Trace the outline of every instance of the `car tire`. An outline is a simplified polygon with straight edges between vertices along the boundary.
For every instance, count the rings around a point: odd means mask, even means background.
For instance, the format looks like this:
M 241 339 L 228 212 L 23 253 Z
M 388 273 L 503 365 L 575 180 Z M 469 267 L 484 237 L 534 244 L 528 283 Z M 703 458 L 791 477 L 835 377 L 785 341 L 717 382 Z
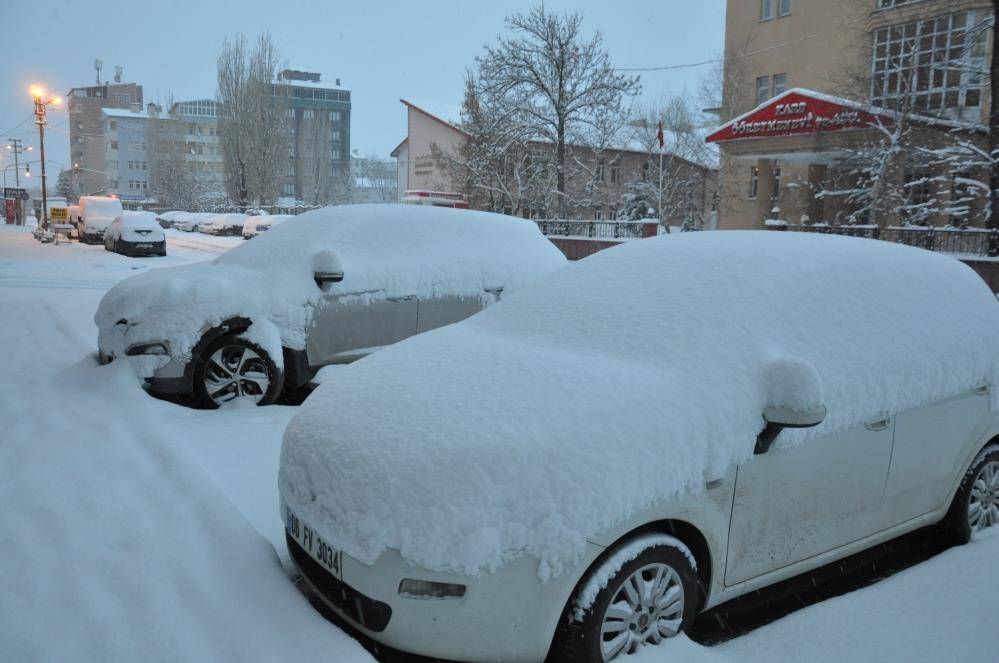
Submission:
M 614 571 L 614 552 L 584 576 L 568 606 L 553 642 L 549 660 L 555 663 L 583 663 L 618 660 L 647 644 L 657 644 L 689 629 L 697 613 L 700 602 L 699 584 L 689 549 L 677 540 L 674 544 L 654 543 Z M 582 593 L 592 579 L 610 574 L 610 578 L 585 610 L 579 610 Z M 645 585 L 647 594 L 635 601 L 638 578 L 654 586 Z M 658 577 L 664 579 L 657 588 L 654 584 Z
M 987 446 L 976 458 L 963 478 L 946 516 L 939 526 L 945 536 L 955 545 L 967 544 L 975 532 L 988 527 L 999 526 L 999 444 L 994 443 Z
M 283 385 L 283 374 L 269 355 L 262 347 L 235 334 L 230 334 L 221 337 L 208 345 L 199 357 L 194 373 L 194 394 L 196 401 L 202 407 L 213 409 L 237 397 L 246 396 L 253 398 L 257 405 L 269 405 L 276 401 L 281 393 Z

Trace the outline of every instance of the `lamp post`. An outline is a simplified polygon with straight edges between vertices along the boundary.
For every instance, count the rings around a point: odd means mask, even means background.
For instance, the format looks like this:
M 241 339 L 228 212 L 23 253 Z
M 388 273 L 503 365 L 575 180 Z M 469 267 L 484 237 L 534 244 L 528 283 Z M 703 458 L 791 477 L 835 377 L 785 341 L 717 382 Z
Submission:
M 42 218 L 39 222 L 41 229 L 47 229 L 48 224 L 47 209 L 46 164 L 44 146 L 44 129 L 46 121 L 47 106 L 52 105 L 58 107 L 62 98 L 47 96 L 42 86 L 34 85 L 30 89 L 35 108 L 34 113 L 36 118 L 35 122 L 39 130 L 41 174 L 42 208 Z

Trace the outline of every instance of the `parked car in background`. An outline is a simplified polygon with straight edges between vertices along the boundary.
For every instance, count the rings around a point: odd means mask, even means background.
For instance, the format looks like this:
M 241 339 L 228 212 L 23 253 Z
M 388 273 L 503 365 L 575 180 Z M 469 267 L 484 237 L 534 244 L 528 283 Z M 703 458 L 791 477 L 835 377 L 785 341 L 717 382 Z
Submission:
M 104 244 L 106 250 L 132 257 L 153 255 L 160 256 L 166 256 L 166 246 L 165 235 L 156 218 L 156 214 L 149 212 L 126 211 L 115 218 L 104 234 Z
M 699 612 L 925 526 L 939 524 L 939 534 L 958 544 L 999 521 L 999 427 L 994 389 L 999 388 L 999 305 L 980 276 L 950 256 L 876 240 L 793 233 L 728 231 L 670 235 L 622 244 L 557 271 L 472 318 L 388 348 L 325 379 L 290 421 L 283 439 L 279 483 L 289 553 L 313 597 L 379 643 L 430 657 L 467 661 L 611 661 L 684 632 Z
M 242 234 L 244 225 L 248 216 L 241 213 L 226 213 L 214 215 L 211 219 L 211 224 L 208 231 L 211 234 L 219 236 L 238 236 Z
M 242 232 L 244 239 L 250 239 L 261 233 L 269 230 L 273 227 L 289 219 L 294 218 L 294 215 L 264 215 L 256 215 L 247 217 Z
M 186 232 L 193 232 L 197 231 L 200 224 L 215 215 L 212 213 L 183 213 L 175 218 L 173 225 L 174 229 Z
M 203 234 L 213 234 L 214 221 L 218 214 L 206 214 L 196 223 L 196 231 Z
M 173 227 L 174 222 L 182 215 L 186 212 L 178 211 L 167 211 L 156 215 L 156 219 L 160 226 L 165 229 Z
M 104 232 L 117 216 L 123 212 L 120 200 L 116 198 L 97 196 L 81 196 L 78 204 L 80 220 L 77 225 L 80 241 L 89 244 L 99 243 L 103 238 Z
M 184 396 L 203 406 L 214 407 L 241 396 L 262 405 L 274 402 L 284 390 L 303 386 L 322 365 L 348 363 L 405 338 L 463 319 L 565 264 L 565 258 L 530 221 L 481 212 L 405 205 L 353 205 L 315 210 L 285 222 L 251 242 L 245 242 L 209 262 L 144 273 L 116 284 L 103 298 L 96 315 L 101 361 L 129 360 L 154 394 Z

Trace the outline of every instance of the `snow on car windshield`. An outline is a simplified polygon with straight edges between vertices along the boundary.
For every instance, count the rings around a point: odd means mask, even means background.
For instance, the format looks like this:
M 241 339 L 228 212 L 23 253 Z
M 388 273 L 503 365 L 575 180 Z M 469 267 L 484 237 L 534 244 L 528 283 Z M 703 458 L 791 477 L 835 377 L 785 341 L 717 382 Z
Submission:
M 122 207 L 120 201 L 116 199 L 109 199 L 93 197 L 85 197 L 85 214 L 89 216 L 112 217 L 116 216 L 122 213 Z
M 752 456 L 764 409 L 794 384 L 780 378 L 796 365 L 815 370 L 821 387 L 807 397 L 822 399 L 829 413 L 818 428 L 783 432 L 777 445 L 795 444 L 990 383 L 999 378 L 999 307 L 986 284 L 968 267 L 951 257 L 875 240 L 763 231 L 694 233 L 631 242 L 572 264 L 466 321 L 413 338 L 339 370 L 318 388 L 287 427 L 282 451 L 280 489 L 299 515 L 351 556 L 370 563 L 385 549 L 398 549 L 408 561 L 434 569 L 472 573 L 495 567 L 523 553 L 537 558 L 542 579 L 583 554 L 586 539 L 653 504 L 695 490 Z

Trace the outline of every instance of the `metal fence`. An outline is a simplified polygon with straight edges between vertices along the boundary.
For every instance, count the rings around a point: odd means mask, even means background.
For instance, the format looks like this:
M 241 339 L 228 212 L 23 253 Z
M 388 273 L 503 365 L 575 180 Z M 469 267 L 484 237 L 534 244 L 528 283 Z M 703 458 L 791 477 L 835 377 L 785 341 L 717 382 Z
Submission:
M 648 221 L 626 221 L 622 222 L 610 221 L 549 220 L 535 220 L 542 233 L 547 236 L 556 236 L 601 239 L 621 239 L 640 238 L 644 237 L 643 230 Z
M 844 226 L 814 225 L 786 225 L 788 231 L 843 235 L 876 239 L 917 247 L 940 252 L 978 256 L 999 257 L 999 230 L 970 228 L 966 229 L 922 227 L 880 227 L 868 225 Z

